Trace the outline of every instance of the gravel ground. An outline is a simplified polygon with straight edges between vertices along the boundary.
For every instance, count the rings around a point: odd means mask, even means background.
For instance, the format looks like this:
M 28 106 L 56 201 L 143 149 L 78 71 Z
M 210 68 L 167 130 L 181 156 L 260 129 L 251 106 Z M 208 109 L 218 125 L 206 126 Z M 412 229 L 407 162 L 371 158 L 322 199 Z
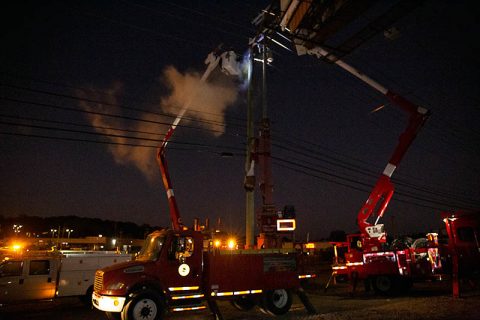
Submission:
M 355 294 L 351 295 L 347 284 L 340 284 L 330 287 L 328 291 L 324 291 L 325 279 L 318 279 L 306 288 L 307 293 L 318 314 L 314 315 L 309 315 L 297 297 L 294 297 L 294 303 L 290 312 L 282 316 L 274 317 L 262 313 L 256 308 L 247 312 L 238 311 L 227 302 L 219 302 L 219 307 L 225 320 L 243 320 L 266 319 L 291 320 L 394 320 L 404 319 L 413 320 L 419 319 L 434 320 L 458 319 L 467 320 L 480 319 L 480 288 L 471 286 L 465 282 L 462 286 L 462 296 L 458 299 L 453 299 L 450 281 L 422 283 L 415 284 L 409 293 L 401 296 L 389 297 L 378 296 L 371 292 L 366 292 L 360 288 Z M 21 305 L 16 305 L 0 308 L 0 320 L 106 320 L 105 316 L 102 312 L 82 305 L 77 298 L 63 298 L 50 302 L 37 302 Z M 181 320 L 214 319 L 208 312 L 199 312 L 197 313 L 178 313 L 169 315 L 164 319 Z

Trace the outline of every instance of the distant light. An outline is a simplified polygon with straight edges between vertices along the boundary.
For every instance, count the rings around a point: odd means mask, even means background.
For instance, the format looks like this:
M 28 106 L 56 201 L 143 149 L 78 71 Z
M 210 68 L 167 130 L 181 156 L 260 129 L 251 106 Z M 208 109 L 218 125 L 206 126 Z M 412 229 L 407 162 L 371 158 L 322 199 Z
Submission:
M 296 220 L 294 219 L 278 219 L 277 222 L 277 231 L 294 231 L 296 228 Z
M 307 248 L 305 249 L 314 249 L 315 247 L 315 243 L 306 243 L 305 247 Z
M 220 247 L 221 243 L 220 240 L 215 240 L 214 245 L 216 248 Z
M 236 241 L 234 239 L 230 239 L 229 238 L 228 243 L 227 245 L 229 249 L 235 249 L 236 245 Z

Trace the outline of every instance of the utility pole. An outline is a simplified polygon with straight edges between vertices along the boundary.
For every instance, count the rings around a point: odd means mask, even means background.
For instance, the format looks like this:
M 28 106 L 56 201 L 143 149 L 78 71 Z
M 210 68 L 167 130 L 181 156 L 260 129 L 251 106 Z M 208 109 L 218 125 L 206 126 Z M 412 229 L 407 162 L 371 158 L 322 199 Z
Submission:
M 273 183 L 271 165 L 271 148 L 270 121 L 268 117 L 267 88 L 267 64 L 271 62 L 267 45 L 264 41 L 260 48 L 262 52 L 262 112 L 261 127 L 259 133 L 257 156 L 260 167 L 260 179 L 259 183 L 262 199 L 262 207 L 259 213 L 259 236 L 257 240 L 257 246 L 264 248 L 275 248 L 280 246 L 279 240 L 276 231 L 276 224 L 277 216 L 275 206 L 273 202 Z
M 247 93 L 247 142 L 246 149 L 245 172 L 245 180 L 244 185 L 246 192 L 246 243 L 245 248 L 250 249 L 254 248 L 255 218 L 254 195 L 255 182 L 254 161 L 252 154 L 255 148 L 254 125 L 254 118 L 253 89 L 253 50 L 251 47 L 249 51 L 248 81 L 249 81 Z

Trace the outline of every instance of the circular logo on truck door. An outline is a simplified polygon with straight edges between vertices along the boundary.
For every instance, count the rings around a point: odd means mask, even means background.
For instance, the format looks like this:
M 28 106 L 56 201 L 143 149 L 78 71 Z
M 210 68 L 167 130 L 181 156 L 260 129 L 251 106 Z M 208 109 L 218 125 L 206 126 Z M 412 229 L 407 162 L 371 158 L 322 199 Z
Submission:
M 184 263 L 185 264 L 181 264 L 178 269 L 178 273 L 182 276 L 187 276 L 189 274 L 190 270 L 190 269 L 189 265 Z

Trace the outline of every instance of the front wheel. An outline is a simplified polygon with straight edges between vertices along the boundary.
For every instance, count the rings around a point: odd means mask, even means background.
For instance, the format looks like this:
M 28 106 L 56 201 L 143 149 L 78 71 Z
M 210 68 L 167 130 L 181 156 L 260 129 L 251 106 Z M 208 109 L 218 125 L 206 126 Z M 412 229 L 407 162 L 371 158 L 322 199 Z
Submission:
M 163 310 L 163 306 L 161 302 L 161 297 L 153 291 L 148 290 L 139 293 L 132 299 L 126 304 L 121 314 L 121 320 L 159 320 L 162 318 Z
M 93 286 L 90 286 L 87 290 L 85 294 L 85 295 L 79 297 L 82 303 L 86 305 L 87 306 L 92 306 L 92 300 Z
M 264 294 L 262 304 L 264 310 L 273 315 L 283 315 L 289 311 L 292 304 L 292 296 L 289 290 L 283 289 L 279 289 L 275 290 L 267 291 Z

